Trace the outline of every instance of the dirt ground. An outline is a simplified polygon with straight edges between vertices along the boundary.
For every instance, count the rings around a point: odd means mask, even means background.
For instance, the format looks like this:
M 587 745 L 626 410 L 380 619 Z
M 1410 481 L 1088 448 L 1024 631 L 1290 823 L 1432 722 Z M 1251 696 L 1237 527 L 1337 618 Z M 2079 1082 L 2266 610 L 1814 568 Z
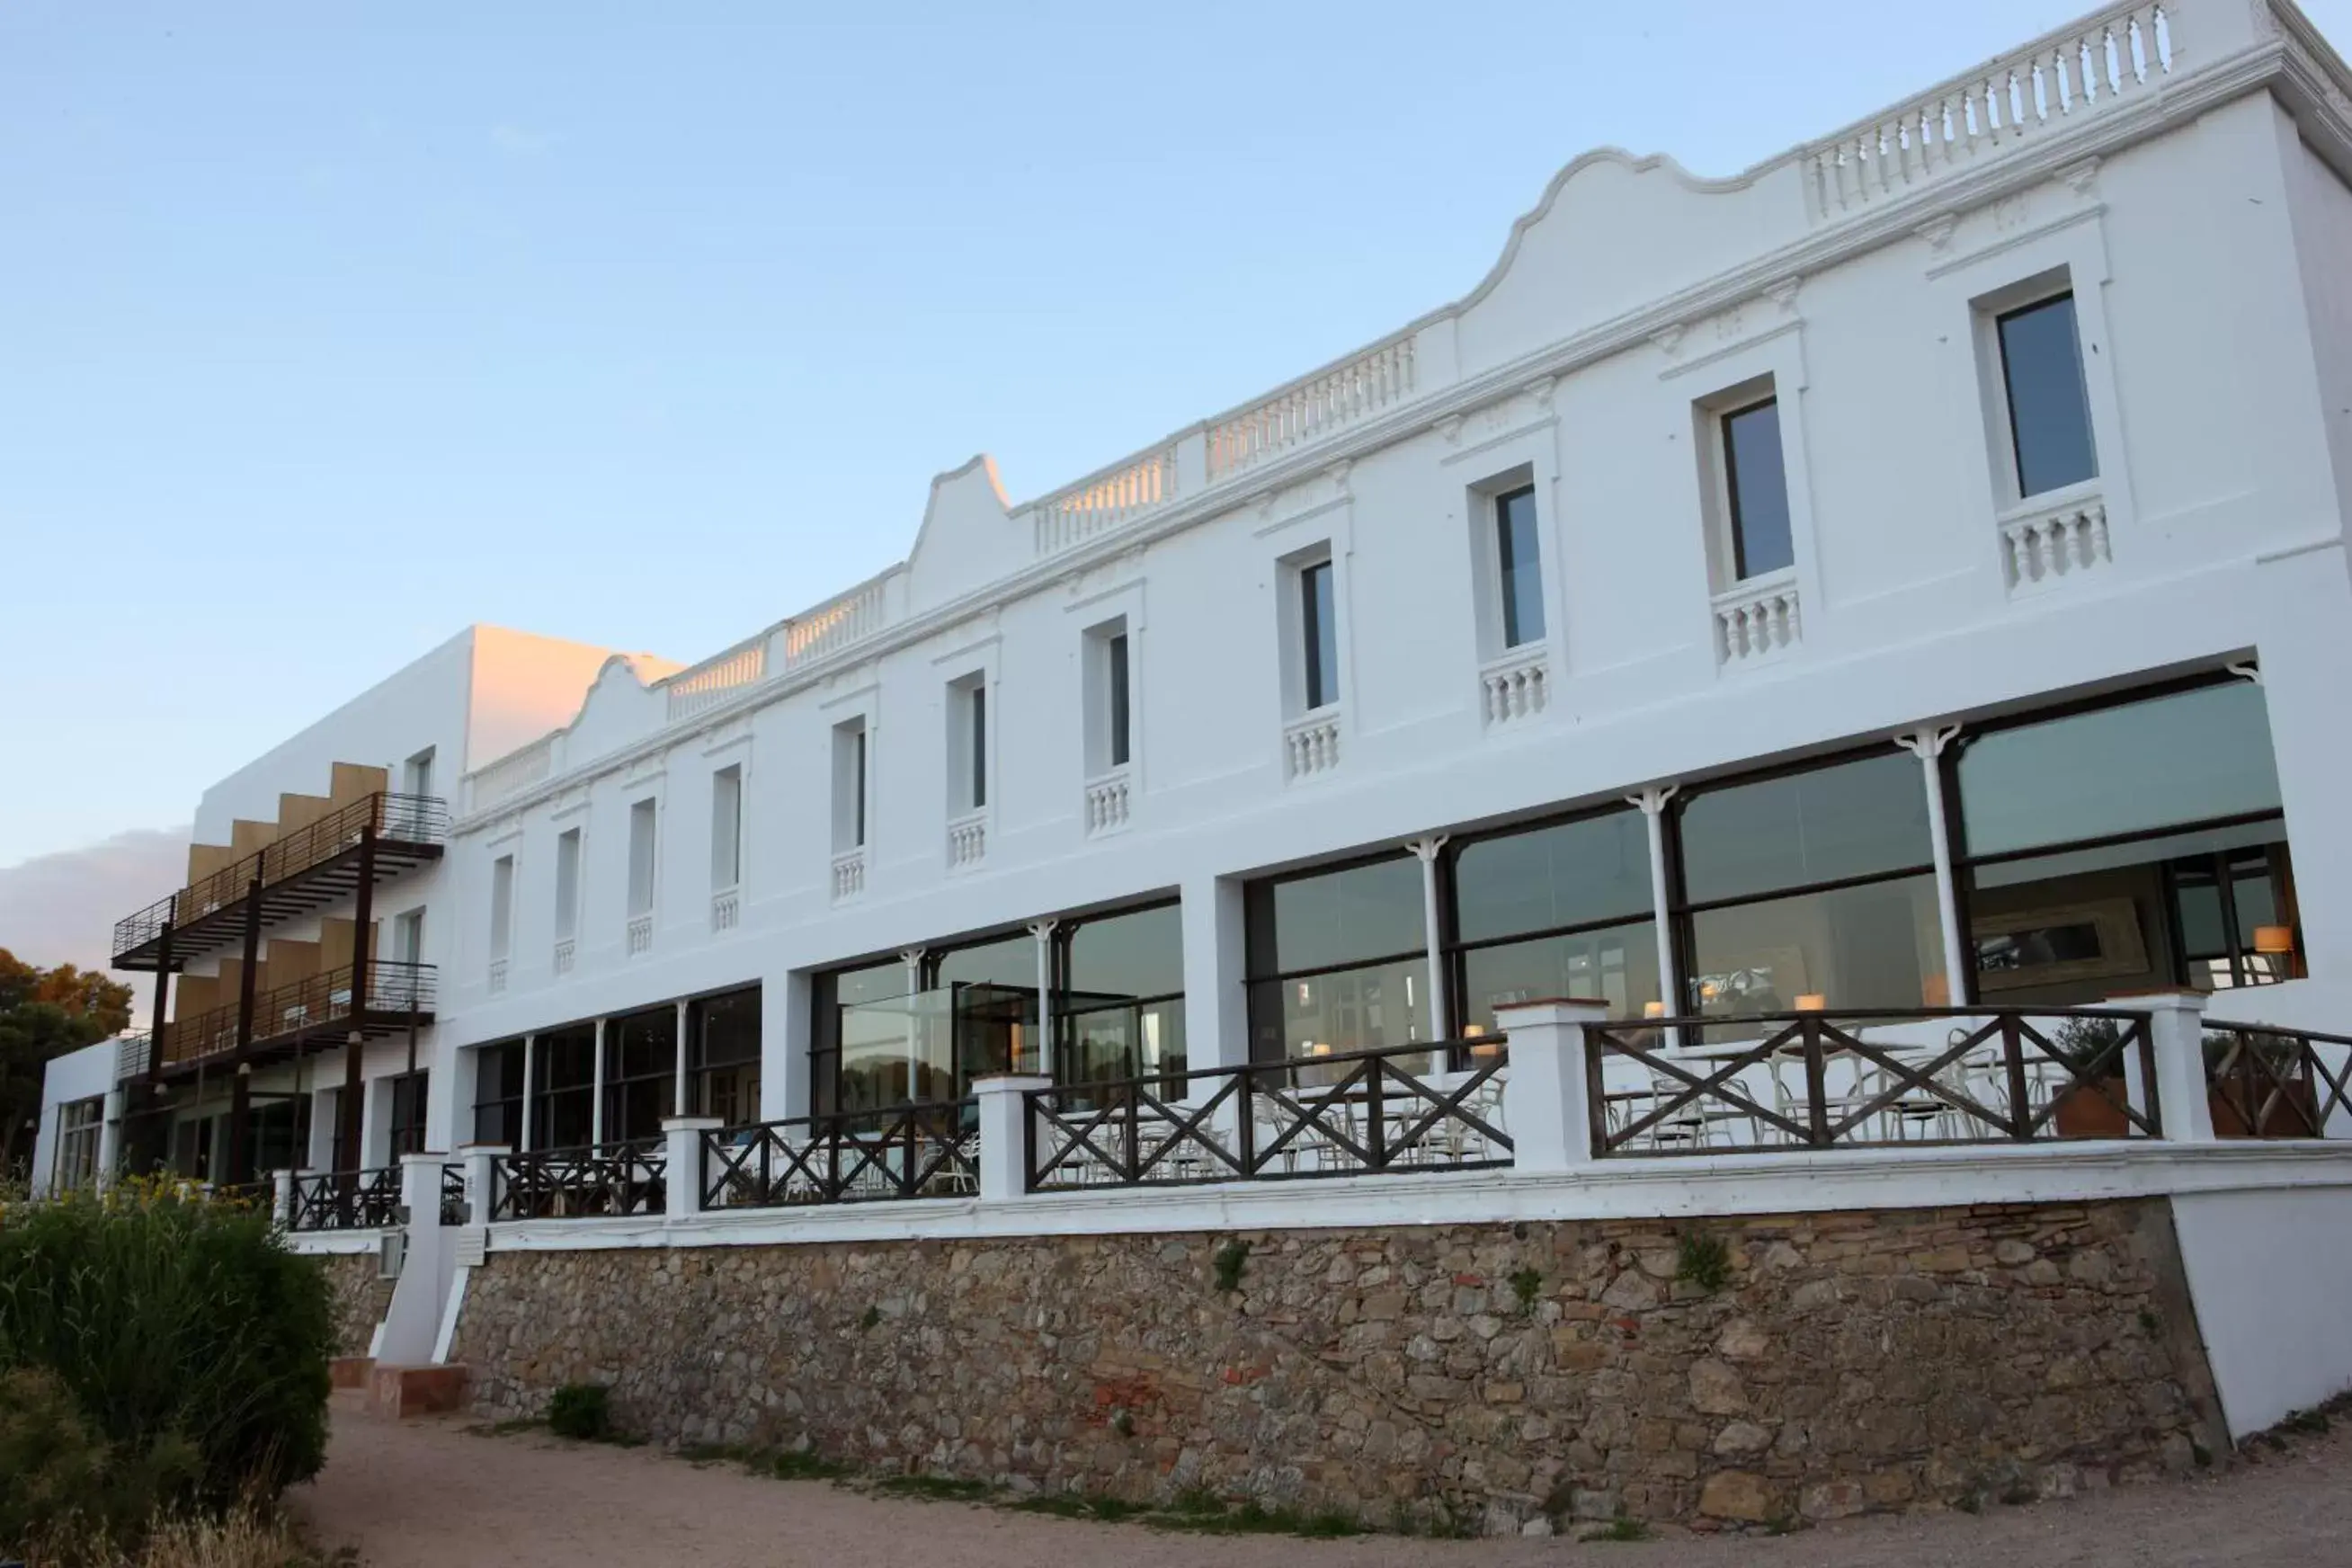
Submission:
M 1265 1535 L 1217 1538 L 1048 1518 L 967 1503 L 878 1499 L 822 1482 L 761 1479 L 727 1466 L 695 1466 L 653 1450 L 571 1445 L 537 1434 L 474 1436 L 462 1419 L 394 1426 L 370 1419 L 339 1397 L 328 1468 L 295 1498 L 323 1547 L 355 1546 L 370 1568 L 568 1568 L 606 1563 L 780 1568 L 919 1562 L 926 1568 L 1043 1568 L 1065 1563 L 1113 1563 L 1123 1568 L 1314 1568 L 1328 1565 L 1626 1563 L 1634 1568 L 1864 1568 L 1994 1564 L 2006 1568 L 2139 1568 L 2267 1564 L 2352 1567 L 2352 1435 L 2338 1434 L 2194 1480 L 2135 1487 L 2063 1502 L 1904 1520 L 1864 1520 L 1777 1538 L 1664 1538 L 1635 1543 L 1542 1540 L 1437 1542 L 1375 1536 L 1328 1542 Z

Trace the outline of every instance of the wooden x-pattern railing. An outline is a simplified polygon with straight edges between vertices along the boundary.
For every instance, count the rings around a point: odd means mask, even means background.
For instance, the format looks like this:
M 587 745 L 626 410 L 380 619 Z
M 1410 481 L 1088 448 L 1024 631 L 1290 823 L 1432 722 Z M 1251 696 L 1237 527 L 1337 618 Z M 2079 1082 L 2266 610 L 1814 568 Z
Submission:
M 1765 1032 L 1742 1048 L 1724 1054 L 1685 1055 L 1664 1042 L 1696 1042 L 1731 1021 L 1692 1016 L 1589 1028 L 1586 1068 L 1593 1149 L 1598 1155 L 1694 1152 L 1663 1134 L 1714 1119 L 1745 1119 L 1753 1136 L 1733 1152 L 1945 1142 L 2029 1142 L 2058 1135 L 2054 1121 L 2070 1096 L 2087 1092 L 2122 1118 L 2126 1135 L 2158 1137 L 2160 1125 L 2148 1016 L 2133 1011 L 2080 1010 L 2046 1016 L 2009 1010 L 1944 1009 L 1890 1015 L 1800 1013 L 1736 1020 Z M 1868 1026 L 1944 1020 L 1955 1025 L 1941 1049 L 1904 1049 L 1867 1037 Z M 1802 1089 L 1790 1105 L 1765 1104 L 1747 1087 L 1759 1068 L 1778 1084 L 1780 1070 L 1793 1064 L 1801 1071 Z M 1927 1140 L 1884 1137 L 1890 1119 L 1958 1121 L 1953 1133 Z M 1606 1066 L 1612 1058 L 1637 1063 L 1650 1077 L 1648 1092 L 1612 1090 Z M 1830 1083 L 1832 1062 L 1840 1061 L 1858 1087 L 1837 1094 Z M 1998 1100 L 1988 1100 L 1965 1085 L 1971 1073 L 2000 1087 Z M 1630 1101 L 1640 1108 L 1620 1119 L 1610 1115 L 1610 1105 Z M 2137 1104 L 2127 1088 L 2135 1067 L 2142 1091 Z
M 704 1132 L 701 1136 L 704 1208 L 768 1207 L 977 1194 L 979 1178 L 974 1100 L 904 1104 L 884 1110 L 832 1113 Z
M 491 1219 L 501 1220 L 663 1214 L 667 1205 L 667 1163 L 662 1145 L 656 1142 L 505 1155 L 493 1163 Z
M 1489 1037 L 1468 1071 L 1443 1083 L 1407 1069 L 1404 1058 L 1452 1059 L 1465 1051 L 1460 1043 L 1398 1047 L 1029 1091 L 1026 1096 L 1029 1189 L 1192 1184 L 1234 1179 L 1362 1175 L 1403 1169 L 1465 1169 L 1508 1164 L 1512 1144 L 1498 1112 L 1502 1040 Z M 1310 1073 L 1331 1075 L 1327 1082 L 1304 1086 L 1297 1080 Z
M 373 1170 L 300 1176 L 294 1180 L 289 1228 L 295 1232 L 385 1228 L 399 1222 L 401 1205 L 401 1173 L 396 1166 Z
M 2328 1137 L 2331 1121 L 2352 1107 L 2352 1037 L 2257 1026 L 2217 1026 L 2205 1033 L 2204 1047 L 2216 1133 L 2223 1138 L 2317 1139 Z

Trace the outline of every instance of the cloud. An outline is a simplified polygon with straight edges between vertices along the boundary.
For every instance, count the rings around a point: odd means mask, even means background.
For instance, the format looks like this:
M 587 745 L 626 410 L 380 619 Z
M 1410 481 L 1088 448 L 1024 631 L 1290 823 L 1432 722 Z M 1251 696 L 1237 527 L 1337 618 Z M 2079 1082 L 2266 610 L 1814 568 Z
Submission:
M 493 146 L 503 154 L 516 158 L 536 157 L 547 152 L 556 145 L 559 139 L 551 134 L 509 123 L 500 123 L 491 127 L 488 134 Z
M 24 962 L 46 967 L 63 963 L 103 970 L 110 957 L 113 922 L 175 889 L 184 879 L 190 828 L 130 830 L 85 847 L 37 857 L 0 869 L 0 944 Z M 139 996 L 142 1024 L 151 978 L 128 976 Z

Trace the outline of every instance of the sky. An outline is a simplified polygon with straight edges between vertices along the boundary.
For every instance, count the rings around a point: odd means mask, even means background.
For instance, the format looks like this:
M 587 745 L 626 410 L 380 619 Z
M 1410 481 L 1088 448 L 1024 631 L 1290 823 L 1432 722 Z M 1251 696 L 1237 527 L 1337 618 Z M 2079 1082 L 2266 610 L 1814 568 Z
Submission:
M 1346 2 L 793 6 L 762 0 L 380 5 L 0 1 L 0 628 L 16 658 L 12 759 L 0 759 L 0 876 L 52 887 L 89 846 L 119 879 L 128 845 L 168 863 L 203 788 L 475 620 L 693 661 L 904 556 L 934 474 L 989 451 L 1015 501 L 1039 494 L 1334 358 L 1472 289 L 1559 167 L 1598 144 L 1670 153 L 1696 174 L 1727 175 L 1903 98 L 2069 18 L 2069 0 L 1975 0 L 1890 29 L 1842 6 L 1654 0 L 1639 5 Z M 2339 44 L 2352 37 L 2352 0 L 2315 0 L 2306 9 Z

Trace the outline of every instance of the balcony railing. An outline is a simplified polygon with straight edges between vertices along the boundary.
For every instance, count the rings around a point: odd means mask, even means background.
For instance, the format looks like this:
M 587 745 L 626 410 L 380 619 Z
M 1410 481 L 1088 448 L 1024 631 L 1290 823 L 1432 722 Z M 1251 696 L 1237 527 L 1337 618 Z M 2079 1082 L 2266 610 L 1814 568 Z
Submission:
M 401 1222 L 401 1172 L 397 1166 L 364 1171 L 298 1176 L 294 1179 L 289 1228 L 297 1232 L 382 1229 Z
M 371 961 L 365 989 L 354 991 L 354 966 L 345 966 L 277 986 L 256 995 L 247 1047 L 268 1046 L 313 1036 L 356 1017 L 379 1028 L 407 1016 L 430 1023 L 437 997 L 436 966 L 396 961 Z M 163 1026 L 161 1063 L 168 1068 L 236 1051 L 240 1005 L 232 1004 Z M 349 1031 L 334 1030 L 336 1039 Z
M 1885 1014 L 1810 1012 L 1738 1018 L 1677 1017 L 1591 1026 L 1586 1032 L 1592 1152 L 1599 1157 L 1741 1152 L 2159 1136 L 2149 1019 L 2145 1013 L 2084 1009 L 2033 1012 L 1951 1009 Z
M 498 1221 L 598 1216 L 659 1215 L 666 1212 L 667 1185 L 666 1150 L 658 1142 L 514 1154 L 499 1157 L 493 1164 L 489 1218 Z
M 2352 1139 L 2352 1037 L 2257 1026 L 2218 1025 L 2209 1028 L 2202 1042 L 2215 1134 L 2225 1139 Z
M 701 1136 L 703 1206 L 707 1209 L 778 1207 L 878 1200 L 977 1194 L 979 1180 L 976 1101 L 969 1100 L 907 1105 L 882 1110 L 835 1113 L 703 1132 Z
M 1434 1046 L 1420 1045 L 1028 1091 L 1029 1190 L 1193 1184 L 1269 1177 L 1339 1177 L 1405 1171 L 1457 1170 L 1508 1165 L 1513 1145 L 1505 1123 L 1500 1072 L 1507 1060 L 1507 1041 L 1498 1036 Z
M 379 874 L 440 854 L 450 819 L 446 803 L 437 797 L 377 793 L 290 831 L 256 853 L 241 858 L 117 923 L 113 939 L 114 968 L 153 970 L 162 961 L 160 945 L 166 929 L 172 931 L 173 965 L 196 953 L 221 946 L 242 928 L 243 901 L 259 886 L 267 918 L 280 918 L 318 905 L 323 898 L 286 898 L 284 890 L 348 861 L 372 828 L 380 851 Z

